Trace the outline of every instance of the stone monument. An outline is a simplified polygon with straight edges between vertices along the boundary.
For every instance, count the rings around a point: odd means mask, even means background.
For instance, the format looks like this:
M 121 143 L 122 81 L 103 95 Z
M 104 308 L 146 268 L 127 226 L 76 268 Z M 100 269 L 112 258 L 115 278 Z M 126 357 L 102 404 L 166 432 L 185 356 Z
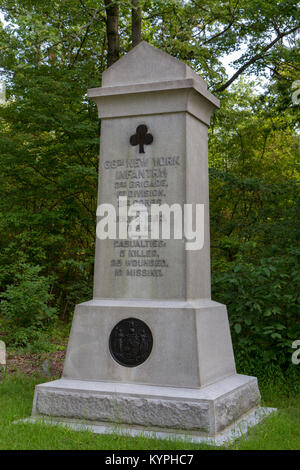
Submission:
M 0 367 L 1 365 L 4 369 L 6 366 L 6 346 L 4 342 L 2 341 L 0 341 Z
M 101 120 L 101 135 L 98 204 L 112 204 L 117 210 L 120 198 L 127 197 L 128 204 L 138 203 L 148 207 L 154 204 L 201 204 L 204 209 L 204 236 L 201 250 L 186 250 L 186 239 L 132 239 L 122 236 L 112 239 L 96 239 L 96 244 L 93 299 L 76 306 L 62 378 L 36 387 L 33 410 L 33 415 L 82 420 L 93 423 L 117 423 L 139 429 L 160 429 L 192 431 L 200 435 L 215 436 L 259 405 L 260 397 L 256 378 L 237 374 L 234 359 L 226 306 L 211 300 L 209 219 L 208 154 L 207 130 L 213 110 L 219 107 L 219 101 L 209 92 L 203 79 L 185 64 L 146 43 L 142 42 L 102 74 L 102 87 L 89 90 L 88 96 L 96 102 Z

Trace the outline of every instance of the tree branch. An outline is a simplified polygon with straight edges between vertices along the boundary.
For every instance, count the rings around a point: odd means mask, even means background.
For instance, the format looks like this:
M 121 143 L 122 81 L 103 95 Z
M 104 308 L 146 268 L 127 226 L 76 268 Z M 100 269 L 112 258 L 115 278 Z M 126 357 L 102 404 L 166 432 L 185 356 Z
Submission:
M 207 44 L 212 41 L 224 34 L 226 31 L 230 29 L 234 22 L 235 18 L 232 18 L 232 19 L 229 24 L 228 24 L 226 28 L 225 28 L 220 32 L 210 38 L 206 40 L 202 43 L 203 45 Z
M 71 59 L 71 52 L 75 41 L 80 39 L 78 35 L 75 35 L 75 40 L 74 38 L 70 45 L 68 51 L 69 58 L 70 68 L 72 67 L 74 63 L 77 58 L 81 48 L 85 40 L 88 33 L 90 27 L 94 21 L 98 12 L 99 11 L 95 10 L 90 22 L 87 24 L 79 28 L 79 32 L 80 31 L 85 28 L 86 28 L 86 30 L 83 38 L 81 41 L 78 52 L 77 52 L 75 60 L 74 60 L 72 64 Z
M 290 30 L 281 33 L 270 43 L 264 47 L 263 48 L 260 53 L 259 53 L 254 56 L 238 69 L 236 73 L 226 82 L 218 88 L 214 89 L 214 92 L 221 92 L 223 91 L 231 85 L 233 81 L 235 81 L 239 76 L 242 73 L 251 65 L 255 63 L 258 60 L 263 57 L 264 53 L 268 51 L 270 49 L 279 41 L 286 36 L 296 31 L 300 26 L 300 24 Z
M 221 31 L 215 35 L 210 38 L 209 38 L 202 43 L 205 44 L 206 44 L 214 40 L 222 35 L 231 28 L 231 26 L 234 24 L 235 18 L 236 20 L 235 15 L 236 11 L 239 4 L 239 0 L 237 0 L 237 1 L 232 11 L 229 4 L 230 15 L 231 13 L 231 19 L 228 25 Z

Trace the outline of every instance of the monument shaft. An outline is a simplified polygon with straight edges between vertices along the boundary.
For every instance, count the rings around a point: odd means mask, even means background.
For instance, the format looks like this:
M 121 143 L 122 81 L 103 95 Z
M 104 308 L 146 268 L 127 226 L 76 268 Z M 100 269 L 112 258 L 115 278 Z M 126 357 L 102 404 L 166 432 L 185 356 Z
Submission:
M 94 298 L 163 299 L 168 300 L 173 299 L 184 300 L 189 299 L 210 298 L 210 270 L 207 145 L 207 126 L 185 111 L 181 112 L 118 118 L 102 119 L 99 182 L 99 204 L 111 204 L 118 209 L 118 197 L 127 197 L 128 204 L 141 203 L 150 211 L 151 204 L 178 204 L 183 208 L 185 204 L 193 204 L 200 203 L 205 205 L 204 228 L 204 246 L 201 250 L 189 251 L 185 250 L 185 240 L 108 240 L 96 240 L 95 274 L 94 279 Z M 141 123 L 145 123 L 153 136 L 153 144 L 145 146 L 144 154 L 139 153 L 139 146 L 134 147 L 130 145 L 130 136 Z M 187 89 L 182 92 L 187 97 L 191 90 Z M 133 112 L 128 105 L 127 111 L 130 116 Z M 175 99 L 181 99 L 178 93 Z M 162 102 L 165 93 L 161 95 Z M 98 108 L 101 109 L 101 99 Z

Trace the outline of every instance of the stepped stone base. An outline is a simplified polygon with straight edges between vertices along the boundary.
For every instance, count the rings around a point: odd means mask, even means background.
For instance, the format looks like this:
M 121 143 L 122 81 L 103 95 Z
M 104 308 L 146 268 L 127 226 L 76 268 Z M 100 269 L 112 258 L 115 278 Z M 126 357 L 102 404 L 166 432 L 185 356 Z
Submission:
M 215 436 L 229 426 L 251 411 L 259 407 L 260 397 L 256 378 L 243 375 L 236 374 L 202 388 L 183 388 L 155 386 L 137 384 L 106 382 L 96 382 L 66 379 L 62 379 L 36 386 L 32 416 L 38 416 L 55 417 L 63 419 L 79 419 L 87 423 L 101 422 L 142 426 L 142 429 L 169 429 L 195 432 L 200 435 Z

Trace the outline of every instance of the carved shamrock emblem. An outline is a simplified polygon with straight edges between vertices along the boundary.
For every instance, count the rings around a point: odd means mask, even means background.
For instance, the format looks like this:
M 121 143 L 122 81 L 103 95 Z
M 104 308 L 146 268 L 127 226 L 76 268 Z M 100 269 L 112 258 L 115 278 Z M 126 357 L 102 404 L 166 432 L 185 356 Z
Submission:
M 148 129 L 146 125 L 139 125 L 136 129 L 136 134 L 132 135 L 130 138 L 130 144 L 133 146 L 139 145 L 139 153 L 145 153 L 144 150 L 144 145 L 148 145 L 152 144 L 153 140 L 153 136 L 149 133 L 146 133 Z

